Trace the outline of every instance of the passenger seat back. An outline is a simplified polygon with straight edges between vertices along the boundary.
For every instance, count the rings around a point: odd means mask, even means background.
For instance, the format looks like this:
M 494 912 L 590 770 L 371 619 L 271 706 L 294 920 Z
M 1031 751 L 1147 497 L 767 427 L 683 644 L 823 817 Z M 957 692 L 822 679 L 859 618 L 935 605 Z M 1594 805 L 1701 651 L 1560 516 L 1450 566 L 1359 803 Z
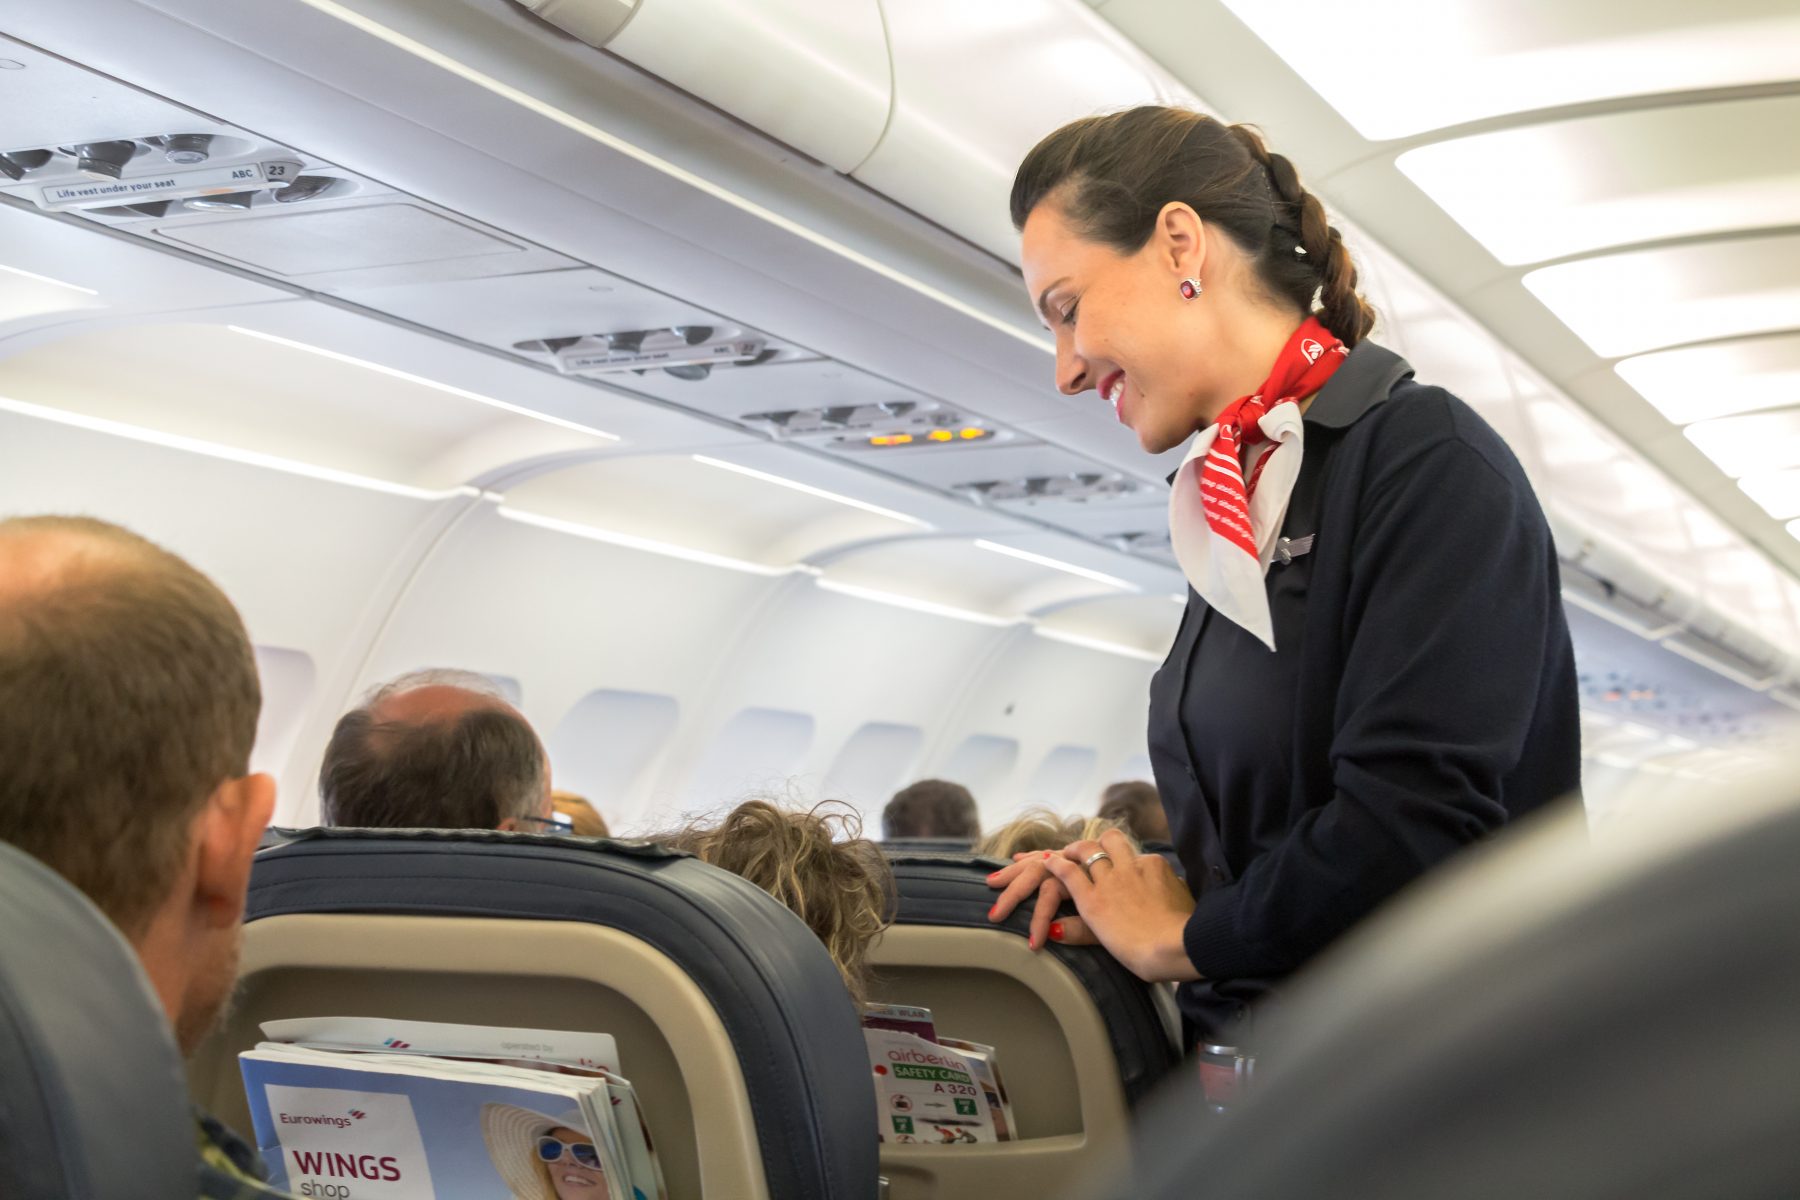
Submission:
M 621 1072 L 635 1084 L 674 1200 L 705 1195 L 873 1200 L 877 1185 L 873 1101 L 854 1007 L 823 945 L 789 910 L 742 879 L 655 845 L 485 832 L 323 830 L 259 853 L 251 884 L 239 1005 L 227 1028 L 193 1064 L 198 1095 L 226 1116 L 248 1120 L 235 1055 L 258 1042 L 260 1022 L 287 1017 L 339 1015 L 608 1032 L 618 1039 Z
M 894 1200 L 954 1200 L 961 1197 L 1053 1194 L 1072 1176 L 1110 1162 L 1124 1178 L 1132 1107 L 1178 1062 L 1173 1033 L 1159 1010 L 1154 991 L 1098 948 L 1052 945 L 1034 954 L 1027 945 L 1029 906 L 996 927 L 985 918 L 996 896 L 984 879 L 1001 864 L 967 857 L 892 857 L 899 895 L 898 917 L 871 955 L 874 999 L 931 1008 L 939 1034 L 994 1045 L 1023 1140 L 996 1145 L 882 1145 L 881 1163 Z
M 37 859 L 0 841 L 0 1196 L 10 1200 L 192 1200 L 197 1193 L 199 1162 L 181 1063 L 163 1010 L 133 951 L 106 917 L 79 891 Z

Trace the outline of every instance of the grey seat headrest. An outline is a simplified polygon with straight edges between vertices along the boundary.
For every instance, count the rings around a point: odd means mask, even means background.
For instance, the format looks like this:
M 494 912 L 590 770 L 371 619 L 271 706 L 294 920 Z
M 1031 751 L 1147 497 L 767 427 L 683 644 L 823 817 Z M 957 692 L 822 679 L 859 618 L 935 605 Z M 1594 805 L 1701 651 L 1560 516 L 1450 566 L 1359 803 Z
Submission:
M 162 1010 L 134 953 L 107 918 L 62 877 L 10 844 L 0 843 L 0 1175 L 0 1195 L 12 1200 L 194 1200 L 199 1164 L 183 1068 Z
M 1800 808 L 1789 796 L 1718 795 L 1590 844 L 1579 810 L 1507 838 L 1465 868 L 1421 889 L 1305 979 L 1270 1023 L 1250 1099 L 1210 1124 L 1191 1090 L 1162 1105 L 1143 1132 L 1139 1196 L 1330 1197 L 1342 1200 L 1530 1197 L 1541 1199 L 1728 1200 L 1800 1194 L 1800 870 Z

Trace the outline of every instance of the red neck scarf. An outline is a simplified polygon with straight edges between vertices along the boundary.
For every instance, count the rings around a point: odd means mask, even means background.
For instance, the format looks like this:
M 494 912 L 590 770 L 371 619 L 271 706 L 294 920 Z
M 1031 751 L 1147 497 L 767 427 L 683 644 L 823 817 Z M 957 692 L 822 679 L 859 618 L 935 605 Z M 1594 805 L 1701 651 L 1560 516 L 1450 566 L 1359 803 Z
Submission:
M 1299 400 L 1319 390 L 1345 360 L 1349 350 L 1314 317 L 1309 317 L 1284 345 L 1268 377 L 1256 392 L 1233 401 L 1219 414 L 1217 436 L 1209 450 L 1202 470 L 1196 475 L 1209 529 L 1257 560 L 1258 544 L 1250 520 L 1250 500 L 1274 450 L 1260 458 L 1246 485 L 1242 464 L 1242 450 L 1265 440 L 1259 421 L 1279 404 Z

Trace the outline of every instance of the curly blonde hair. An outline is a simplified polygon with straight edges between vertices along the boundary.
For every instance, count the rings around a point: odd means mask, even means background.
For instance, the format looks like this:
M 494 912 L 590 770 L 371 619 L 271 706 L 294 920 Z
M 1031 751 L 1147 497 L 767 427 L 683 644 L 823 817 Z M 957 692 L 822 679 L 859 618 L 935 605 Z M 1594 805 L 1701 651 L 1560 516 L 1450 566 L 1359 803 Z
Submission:
M 1016 853 L 1060 850 L 1075 841 L 1096 840 L 1106 831 L 1116 829 L 1132 836 L 1122 821 L 1078 816 L 1062 816 L 1046 808 L 1027 809 L 1012 820 L 989 833 L 973 846 L 975 856 L 1007 861 Z M 1132 838 L 1134 847 L 1139 844 Z
M 869 971 L 867 957 L 872 944 L 892 921 L 895 904 L 895 885 L 891 869 L 876 843 L 861 836 L 861 822 L 854 811 L 826 802 L 805 810 L 786 807 L 759 797 L 741 803 L 716 824 L 697 823 L 651 839 L 691 853 L 710 864 L 739 875 L 774 897 L 800 917 L 824 944 L 858 1005 L 866 999 Z

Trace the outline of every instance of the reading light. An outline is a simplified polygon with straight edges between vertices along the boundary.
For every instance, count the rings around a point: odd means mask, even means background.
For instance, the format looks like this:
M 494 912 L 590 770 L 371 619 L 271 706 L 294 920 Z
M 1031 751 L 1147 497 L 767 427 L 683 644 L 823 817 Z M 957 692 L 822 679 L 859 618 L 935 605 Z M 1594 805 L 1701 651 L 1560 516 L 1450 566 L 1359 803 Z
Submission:
M 93 179 L 106 181 L 119 180 L 124 166 L 134 157 L 138 149 L 137 143 L 128 139 L 78 144 L 70 147 L 65 151 L 77 158 L 77 171 Z
M 246 211 L 252 206 L 253 194 L 248 192 L 240 192 L 215 195 L 190 197 L 183 201 L 183 206 L 189 210 L 210 211 Z
M 940 443 L 954 441 L 956 436 L 952 431 L 943 429 L 938 429 L 930 432 L 927 436 L 931 441 Z
M 1130 592 L 1137 592 L 1141 590 L 1138 586 L 1122 579 L 1070 563 L 985 540 L 978 539 L 973 543 L 979 548 L 1025 561 Z
M 301 175 L 285 186 L 276 190 L 272 193 L 274 200 L 280 203 L 291 203 L 302 202 L 318 198 L 337 188 L 343 181 L 340 177 L 311 175 Z
M 965 440 L 973 440 L 991 436 L 991 431 L 973 427 L 960 430 L 960 437 Z
M 915 440 L 911 434 L 899 433 L 898 434 L 878 435 L 870 437 L 868 441 L 871 446 L 884 447 L 906 445 L 911 443 Z
M 694 462 L 725 470 L 905 523 L 931 529 L 929 524 L 917 518 L 861 500 L 726 461 L 697 454 L 692 456 Z
M 171 163 L 183 165 L 196 165 L 208 161 L 213 136 L 209 134 L 174 134 L 160 139 L 164 149 L 164 159 Z
M 45 164 L 53 156 L 50 151 L 39 149 L 35 150 L 21 150 L 0 154 L 0 173 L 17 182 L 24 174 Z

